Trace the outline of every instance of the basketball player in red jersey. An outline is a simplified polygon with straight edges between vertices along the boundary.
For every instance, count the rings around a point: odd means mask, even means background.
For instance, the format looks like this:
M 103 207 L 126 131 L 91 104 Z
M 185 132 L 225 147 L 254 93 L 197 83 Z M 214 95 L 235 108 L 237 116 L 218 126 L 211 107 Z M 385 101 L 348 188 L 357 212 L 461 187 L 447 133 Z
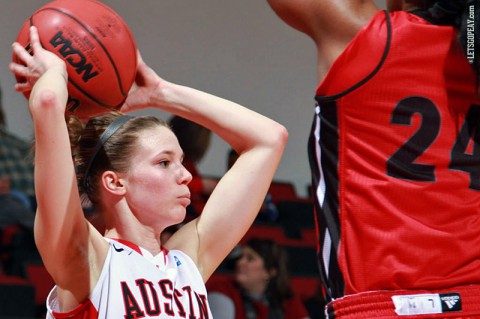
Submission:
M 26 78 L 25 82 L 16 84 L 17 91 L 31 91 L 29 105 L 34 124 L 35 138 L 35 181 L 38 206 L 35 223 L 35 240 L 46 267 L 57 284 L 48 297 L 48 318 L 95 318 L 108 319 L 131 318 L 197 318 L 212 319 L 206 296 L 205 282 L 250 227 L 262 204 L 286 143 L 287 133 L 283 126 L 259 114 L 234 103 L 197 90 L 168 82 L 162 79 L 140 59 L 136 83 L 122 108 L 124 112 L 153 107 L 175 114 L 203 125 L 226 140 L 241 156 L 219 182 L 209 199 L 201 215 L 175 232 L 167 242 L 160 242 L 160 235 L 165 228 L 183 221 L 190 198 L 189 183 L 192 177 L 182 164 L 183 152 L 176 137 L 166 124 L 152 116 L 131 116 L 114 113 L 108 113 L 93 118 L 76 133 L 65 121 L 68 76 L 64 61 L 41 47 L 36 29 L 32 26 L 30 36 L 32 56 L 18 43 L 13 44 L 13 51 L 25 65 L 13 63 L 10 68 L 15 75 Z M 90 199 L 105 219 L 106 231 L 102 235 L 84 218 L 79 190 Z M 71 146 L 69 138 L 74 136 L 78 143 Z
M 317 69 L 320 82 L 316 94 L 316 106 L 309 144 L 318 238 L 318 254 L 320 273 L 329 303 L 327 310 L 329 318 L 465 318 L 480 318 L 480 212 L 480 109 L 478 72 L 480 43 L 479 1 L 447 0 L 403 0 L 387 1 L 388 11 L 379 10 L 371 0 L 267 0 L 273 9 L 287 24 L 309 36 L 315 43 L 318 54 Z

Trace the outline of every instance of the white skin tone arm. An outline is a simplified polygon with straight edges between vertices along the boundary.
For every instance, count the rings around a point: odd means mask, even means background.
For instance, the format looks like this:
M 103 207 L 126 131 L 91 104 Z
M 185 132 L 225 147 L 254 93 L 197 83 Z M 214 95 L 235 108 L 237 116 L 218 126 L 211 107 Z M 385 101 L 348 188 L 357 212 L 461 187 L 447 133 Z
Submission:
M 33 57 L 16 42 L 13 46 L 14 52 L 27 67 L 12 62 L 10 69 L 14 74 L 25 77 L 28 81 L 16 85 L 16 91 L 30 92 L 29 107 L 33 119 L 35 136 L 35 186 L 38 206 L 35 223 L 35 240 L 45 265 L 58 287 L 58 294 L 66 309 L 73 307 L 86 298 L 98 279 L 109 246 L 103 238 L 84 218 L 78 191 L 67 128 L 64 116 L 67 99 L 67 75 L 65 63 L 53 54 L 43 49 L 40 45 L 36 29 L 32 27 L 30 35 L 33 52 Z
M 184 226 L 169 239 L 166 249 L 179 249 L 190 255 L 199 268 L 205 281 L 208 278 L 243 236 L 253 222 L 262 204 L 283 152 L 287 137 L 285 128 L 272 120 L 230 101 L 190 88 L 174 84 L 163 80 L 139 58 L 139 78 L 136 83 L 141 85 L 131 92 L 122 110 L 126 112 L 148 106 L 153 106 L 196 122 L 208 128 L 222 138 L 234 148 L 240 156 L 232 167 L 219 182 L 209 199 L 200 217 Z
M 197 90 L 164 81 L 140 59 L 135 88 L 131 91 L 122 111 L 126 112 L 151 107 L 155 107 L 200 123 L 227 141 L 241 155 L 236 163 L 219 183 L 210 197 L 200 218 L 184 226 L 169 239 L 167 248 L 181 250 L 190 255 L 206 280 L 249 228 L 258 212 L 280 160 L 287 140 L 287 133 L 284 127 L 265 117 L 234 103 Z M 31 91 L 29 105 L 34 124 L 36 153 L 35 158 L 35 182 L 38 205 L 35 226 L 35 238 L 46 267 L 58 286 L 58 295 L 62 312 L 71 310 L 86 299 L 98 280 L 109 246 L 102 236 L 84 218 L 78 191 L 67 128 L 64 118 L 67 98 L 67 74 L 64 62 L 53 54 L 41 48 L 36 29 L 31 28 L 32 56 L 18 44 L 13 45 L 14 52 L 27 67 L 12 62 L 10 69 L 14 74 L 27 79 L 26 83 L 16 84 L 16 90 L 23 92 Z

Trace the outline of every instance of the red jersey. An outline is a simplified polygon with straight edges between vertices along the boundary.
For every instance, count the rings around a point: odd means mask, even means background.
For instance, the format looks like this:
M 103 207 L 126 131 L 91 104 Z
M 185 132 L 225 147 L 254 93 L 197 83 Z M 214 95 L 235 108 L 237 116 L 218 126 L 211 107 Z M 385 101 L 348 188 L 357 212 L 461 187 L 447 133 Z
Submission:
M 457 41 L 456 29 L 448 26 L 436 26 L 413 14 L 405 12 L 388 13 L 380 10 L 358 34 L 336 61 L 317 90 L 317 106 L 309 144 L 310 160 L 313 180 L 321 273 L 329 297 L 333 298 L 366 291 L 408 289 L 434 289 L 480 283 L 480 132 L 480 103 L 478 99 L 475 75 Z

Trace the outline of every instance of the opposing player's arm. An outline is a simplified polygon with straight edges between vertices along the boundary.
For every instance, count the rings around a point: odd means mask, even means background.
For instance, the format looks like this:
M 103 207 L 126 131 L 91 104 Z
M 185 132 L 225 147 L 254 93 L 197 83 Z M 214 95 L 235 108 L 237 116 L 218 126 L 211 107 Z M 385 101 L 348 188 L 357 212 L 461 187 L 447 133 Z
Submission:
M 375 4 L 370 0 L 266 0 L 274 11 L 285 23 L 309 36 L 316 44 L 318 51 L 319 67 L 327 69 L 344 49 L 362 27 L 369 21 L 378 10 Z
M 372 0 L 266 0 L 279 17 L 292 27 L 312 37 L 317 42 L 326 39 L 344 35 L 355 34 L 367 22 L 378 9 Z

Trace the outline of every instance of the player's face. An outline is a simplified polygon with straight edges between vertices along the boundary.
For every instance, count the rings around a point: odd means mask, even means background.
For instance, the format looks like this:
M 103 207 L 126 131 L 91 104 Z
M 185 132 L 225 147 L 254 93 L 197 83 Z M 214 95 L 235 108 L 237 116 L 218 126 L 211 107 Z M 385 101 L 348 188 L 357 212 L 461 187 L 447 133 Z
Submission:
M 171 130 L 165 127 L 160 126 L 142 132 L 138 139 L 137 148 L 132 158 L 131 168 L 126 177 L 126 197 L 131 210 L 144 225 L 157 225 L 164 227 L 183 221 L 186 212 L 186 208 L 190 203 L 190 192 L 188 186 L 193 176 L 182 166 L 183 152 L 176 137 Z
M 251 247 L 246 246 L 243 249 L 242 255 L 236 264 L 235 275 L 236 282 L 240 284 L 241 287 L 248 291 L 253 291 L 258 292 L 258 287 L 261 286 L 265 288 L 270 277 L 265 267 L 264 262 L 260 255 L 250 248 Z

